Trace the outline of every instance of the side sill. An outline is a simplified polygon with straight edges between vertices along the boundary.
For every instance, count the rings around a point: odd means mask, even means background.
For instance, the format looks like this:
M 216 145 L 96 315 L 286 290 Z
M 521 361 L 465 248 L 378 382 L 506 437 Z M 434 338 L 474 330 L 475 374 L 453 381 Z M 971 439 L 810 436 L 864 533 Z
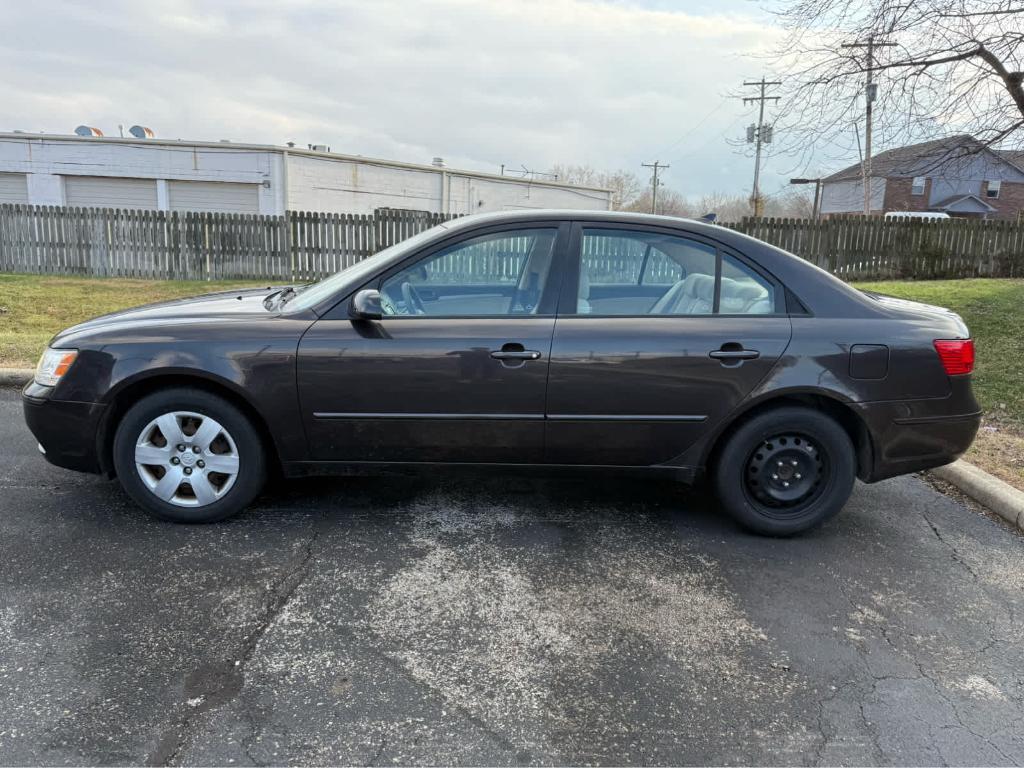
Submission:
M 304 461 L 283 463 L 284 477 L 295 478 L 318 476 L 385 476 L 389 475 L 412 476 L 428 475 L 435 476 L 439 472 L 470 475 L 509 474 L 559 477 L 586 476 L 609 473 L 624 477 L 658 477 L 691 484 L 699 478 L 701 471 L 699 467 L 658 465 L 650 466 L 534 464 L 411 462 L 355 462 Z
M 592 414 L 515 414 L 489 413 L 423 413 L 389 412 L 314 412 L 313 417 L 318 420 L 410 420 L 507 421 L 511 420 L 577 422 L 705 422 L 708 416 L 699 414 L 691 415 L 629 414 L 624 415 Z

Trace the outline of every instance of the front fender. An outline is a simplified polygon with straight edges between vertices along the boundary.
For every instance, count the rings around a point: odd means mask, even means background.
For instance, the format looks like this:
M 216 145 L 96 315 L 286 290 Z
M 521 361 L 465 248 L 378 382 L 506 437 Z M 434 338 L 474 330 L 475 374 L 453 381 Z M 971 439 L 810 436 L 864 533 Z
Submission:
M 171 386 L 182 386 L 193 380 L 222 393 L 249 408 L 263 423 L 274 442 L 283 461 L 305 460 L 307 453 L 307 443 L 299 408 L 296 383 L 297 342 L 310 323 L 308 318 L 278 317 L 251 323 L 225 323 L 213 328 L 207 325 L 177 325 L 173 331 L 139 328 L 105 336 L 98 334 L 79 350 L 79 356 L 72 368 L 50 395 L 54 399 L 105 404 L 113 419 L 125 408 L 131 393 L 151 391 L 163 379 Z

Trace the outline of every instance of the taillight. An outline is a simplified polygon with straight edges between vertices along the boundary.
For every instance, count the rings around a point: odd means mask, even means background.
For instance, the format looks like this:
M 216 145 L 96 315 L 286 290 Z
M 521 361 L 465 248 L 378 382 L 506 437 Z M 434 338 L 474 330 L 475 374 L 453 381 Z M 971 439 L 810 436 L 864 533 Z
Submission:
M 935 340 L 934 345 L 944 369 L 948 375 L 962 375 L 971 373 L 973 371 L 975 356 L 973 339 L 965 340 Z

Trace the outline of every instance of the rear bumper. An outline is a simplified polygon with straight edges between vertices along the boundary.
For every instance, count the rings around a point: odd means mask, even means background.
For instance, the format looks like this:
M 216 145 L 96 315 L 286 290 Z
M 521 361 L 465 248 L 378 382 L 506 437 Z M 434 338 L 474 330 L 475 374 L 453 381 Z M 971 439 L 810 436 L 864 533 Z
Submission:
M 92 473 L 104 473 L 100 459 L 99 444 L 100 428 L 105 410 L 103 404 L 55 400 L 46 397 L 48 390 L 30 383 L 23 392 L 23 408 L 26 424 L 38 442 L 46 460 L 57 466 L 73 470 Z
M 867 476 L 860 478 L 869 483 L 899 475 L 941 466 L 956 460 L 970 447 L 980 425 L 982 413 L 970 389 L 969 377 L 954 381 L 951 397 L 909 401 L 879 402 L 855 404 L 870 434 L 872 451 Z

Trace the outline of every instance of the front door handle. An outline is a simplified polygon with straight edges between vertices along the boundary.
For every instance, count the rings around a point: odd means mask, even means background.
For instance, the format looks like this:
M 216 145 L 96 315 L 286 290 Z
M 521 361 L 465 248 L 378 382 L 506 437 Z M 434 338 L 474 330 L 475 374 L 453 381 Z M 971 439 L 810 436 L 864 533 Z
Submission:
M 540 351 L 530 350 L 495 350 L 490 353 L 491 357 L 498 360 L 507 360 L 524 361 L 540 359 L 541 355 Z
M 503 366 L 510 367 L 520 367 L 527 361 L 537 360 L 541 358 L 541 352 L 534 350 L 528 350 L 524 348 L 523 344 L 515 342 L 510 342 L 503 344 L 500 350 L 492 350 L 490 353 L 491 358 L 501 361 Z

